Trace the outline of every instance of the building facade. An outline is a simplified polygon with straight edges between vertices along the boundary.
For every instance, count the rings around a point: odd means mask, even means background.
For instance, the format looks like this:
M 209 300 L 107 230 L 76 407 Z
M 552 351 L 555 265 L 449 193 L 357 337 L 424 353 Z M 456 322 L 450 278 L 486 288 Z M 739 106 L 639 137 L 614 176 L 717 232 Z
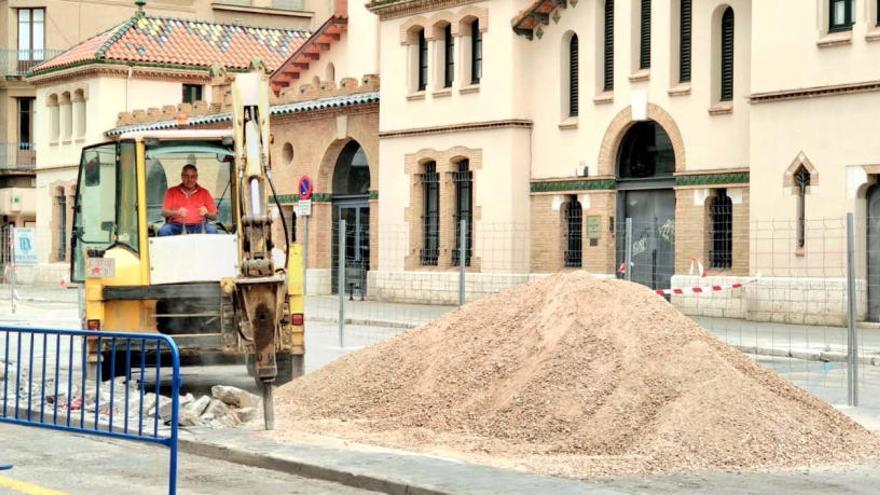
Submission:
M 880 319 L 880 214 L 880 189 L 874 186 L 880 167 L 880 144 L 872 138 L 872 105 L 880 88 L 876 58 L 880 49 L 878 4 L 840 0 L 721 1 L 665 0 L 384 0 L 335 12 L 272 76 L 279 105 L 344 96 L 345 79 L 381 74 L 378 115 L 357 124 L 340 109 L 321 124 L 278 120 L 273 151 L 289 202 L 297 200 L 295 182 L 301 174 L 315 177 L 318 209 L 309 219 L 309 272 L 316 289 L 332 291 L 332 230 L 339 219 L 358 218 L 357 246 L 368 246 L 365 282 L 368 297 L 406 301 L 455 302 L 459 265 L 465 261 L 469 295 L 476 296 L 561 270 L 578 269 L 611 278 L 626 272 L 636 281 L 657 289 L 746 284 L 744 288 L 700 298 L 672 297 L 671 301 L 692 314 L 814 324 L 844 322 L 846 253 L 844 214 L 854 212 L 860 318 Z M 359 176 L 357 190 L 339 178 Z M 326 136 L 292 142 L 301 134 Z M 376 143 L 369 136 L 369 125 L 376 125 Z M 622 263 L 629 250 L 633 264 Z

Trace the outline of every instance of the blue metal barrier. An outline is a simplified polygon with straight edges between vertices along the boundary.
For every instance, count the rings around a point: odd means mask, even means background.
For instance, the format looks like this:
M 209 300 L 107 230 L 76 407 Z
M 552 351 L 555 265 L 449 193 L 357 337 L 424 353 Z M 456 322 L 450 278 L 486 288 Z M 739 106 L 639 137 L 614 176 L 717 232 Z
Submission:
M 180 373 L 180 360 L 177 345 L 170 337 L 159 334 L 140 334 L 87 331 L 0 327 L 0 340 L 2 361 L 2 406 L 0 422 L 47 428 L 164 445 L 170 448 L 169 493 L 176 494 Z M 171 402 L 169 428 L 160 428 L 160 385 L 164 355 L 171 360 L 164 365 L 173 369 L 170 394 Z M 103 383 L 109 397 L 102 401 L 102 369 L 108 365 L 114 376 L 118 370 L 125 378 L 122 384 L 118 378 Z M 97 356 L 97 363 L 90 363 L 95 376 L 88 376 L 90 348 Z M 147 385 L 147 371 L 154 372 L 151 383 Z M 89 396 L 88 386 L 94 386 L 94 401 Z M 148 396 L 156 399 L 153 405 L 144 402 Z M 124 399 L 124 406 L 117 412 L 117 403 Z M 124 384 L 124 395 L 117 389 Z M 132 382 L 133 374 L 137 374 L 137 382 Z

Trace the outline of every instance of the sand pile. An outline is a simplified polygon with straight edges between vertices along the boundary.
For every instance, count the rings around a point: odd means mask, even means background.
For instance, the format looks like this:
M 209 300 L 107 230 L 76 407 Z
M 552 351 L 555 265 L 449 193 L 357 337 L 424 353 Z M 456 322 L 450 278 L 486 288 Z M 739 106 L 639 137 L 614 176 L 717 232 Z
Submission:
M 400 337 L 352 354 L 280 389 L 276 397 L 277 434 L 301 441 L 304 432 L 564 476 L 599 477 L 627 473 L 813 465 L 857 461 L 876 456 L 880 449 L 879 439 L 826 404 L 760 366 L 712 336 L 645 287 L 618 281 L 600 281 L 578 272 L 557 275 L 478 301 Z

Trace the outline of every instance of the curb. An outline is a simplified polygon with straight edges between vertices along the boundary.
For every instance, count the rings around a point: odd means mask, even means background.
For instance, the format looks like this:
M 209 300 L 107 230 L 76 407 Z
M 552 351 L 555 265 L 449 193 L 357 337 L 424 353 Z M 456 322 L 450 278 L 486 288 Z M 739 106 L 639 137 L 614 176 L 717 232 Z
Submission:
M 391 495 L 451 495 L 451 492 L 431 490 L 409 484 L 366 475 L 362 475 L 318 465 L 274 456 L 266 454 L 260 454 L 239 449 L 191 440 L 179 439 L 179 447 L 181 452 L 217 460 L 221 460 L 247 466 L 272 470 L 303 477 L 331 482 L 355 488 L 379 492 Z
M 809 361 L 824 362 L 831 362 L 848 363 L 848 356 L 842 353 L 818 351 L 802 351 L 754 346 L 733 345 L 729 344 L 732 347 L 746 354 L 751 354 L 764 356 L 792 358 Z M 866 356 L 862 355 L 858 359 L 859 364 L 869 366 L 880 366 L 880 356 Z

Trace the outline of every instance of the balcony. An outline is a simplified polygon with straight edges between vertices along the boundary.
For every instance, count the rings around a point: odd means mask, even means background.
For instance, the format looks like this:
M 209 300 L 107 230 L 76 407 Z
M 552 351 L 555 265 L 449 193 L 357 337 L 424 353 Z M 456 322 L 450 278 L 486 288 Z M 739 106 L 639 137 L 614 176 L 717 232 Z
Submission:
M 11 171 L 31 171 L 35 169 L 36 157 L 35 143 L 19 142 L 6 143 L 0 142 L 0 173 Z
M 24 77 L 30 69 L 49 59 L 63 52 L 63 50 L 47 50 L 0 50 L 0 77 Z

